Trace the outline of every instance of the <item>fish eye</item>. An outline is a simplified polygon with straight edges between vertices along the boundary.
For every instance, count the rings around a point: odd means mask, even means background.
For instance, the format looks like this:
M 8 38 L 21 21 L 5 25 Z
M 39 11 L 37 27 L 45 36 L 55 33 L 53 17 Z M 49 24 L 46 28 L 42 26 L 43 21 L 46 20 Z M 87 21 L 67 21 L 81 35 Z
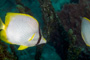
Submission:
M 3 29 L 0 29 L 1 32 Z

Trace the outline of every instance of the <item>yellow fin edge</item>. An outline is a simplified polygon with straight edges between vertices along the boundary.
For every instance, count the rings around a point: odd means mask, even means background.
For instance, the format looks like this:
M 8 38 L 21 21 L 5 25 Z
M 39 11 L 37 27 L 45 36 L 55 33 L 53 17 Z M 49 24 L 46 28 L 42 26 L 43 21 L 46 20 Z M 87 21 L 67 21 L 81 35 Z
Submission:
M 89 21 L 90 23 L 90 19 L 89 19 L 85 17 L 82 17 L 85 19 Z
M 82 37 L 84 41 L 86 40 L 85 39 L 83 33 L 81 32 Z M 90 45 L 89 45 L 85 42 L 85 43 L 87 47 L 88 45 L 90 47 Z
M 38 24 L 39 25 L 39 22 L 34 17 L 28 14 L 23 14 L 23 13 L 11 13 L 11 12 L 9 12 L 6 14 L 6 17 L 5 17 L 6 19 L 5 20 L 6 25 L 8 25 L 11 19 L 9 18 L 16 16 L 16 15 L 24 15 L 24 16 L 27 16 L 34 19 Z M 9 20 L 9 21 L 8 20 Z M 8 22 L 8 23 L 7 23 Z
M 90 47 L 90 45 L 86 44 L 86 45 Z
M 27 46 L 20 45 L 18 49 L 19 50 L 23 50 L 29 47 Z

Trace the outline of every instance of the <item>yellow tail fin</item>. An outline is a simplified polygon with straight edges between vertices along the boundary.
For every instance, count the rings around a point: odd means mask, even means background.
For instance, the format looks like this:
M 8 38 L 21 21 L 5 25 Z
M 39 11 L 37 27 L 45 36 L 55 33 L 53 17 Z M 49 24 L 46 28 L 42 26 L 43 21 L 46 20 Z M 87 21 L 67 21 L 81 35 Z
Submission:
M 0 31 L 0 39 L 5 42 L 11 44 L 13 43 L 9 42 L 9 40 L 7 40 L 7 38 L 5 30 L 1 30 L 3 31 Z
M 5 42 L 11 44 L 13 44 L 7 40 L 6 32 L 5 29 L 5 25 L 2 21 L 0 17 L 0 39 Z
M 2 21 L 0 17 L 0 30 L 4 29 L 5 27 L 4 23 Z

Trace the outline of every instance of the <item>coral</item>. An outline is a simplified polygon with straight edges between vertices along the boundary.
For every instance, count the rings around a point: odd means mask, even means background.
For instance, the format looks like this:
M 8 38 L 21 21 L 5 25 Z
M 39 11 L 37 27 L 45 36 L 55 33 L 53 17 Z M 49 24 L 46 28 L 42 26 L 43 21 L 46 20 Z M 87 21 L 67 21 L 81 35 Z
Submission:
M 70 40 L 70 44 L 68 49 L 68 53 L 67 60 L 77 60 L 79 56 L 79 55 L 81 52 L 81 48 L 76 46 L 75 47 L 76 38 L 77 40 L 76 35 L 73 34 L 73 30 L 71 29 L 69 29 L 68 34 Z
M 89 3 L 86 3 L 86 4 L 84 2 L 82 2 L 82 0 L 80 1 L 79 4 L 66 4 L 66 5 L 64 5 L 63 9 L 60 12 L 57 13 L 60 19 L 61 19 L 62 24 L 67 32 L 69 29 L 72 29 L 73 30 L 73 32 L 76 36 L 78 38 L 76 42 L 77 43 L 77 46 L 79 44 L 81 46 L 85 45 L 81 37 L 81 32 L 80 31 L 81 31 L 81 18 L 80 17 L 87 17 L 87 18 L 90 18 L 90 14 L 89 14 L 90 13 Z M 84 1 L 84 0 L 83 1 Z M 86 0 L 85 1 L 86 1 Z
M 17 60 L 17 56 L 16 58 L 13 53 L 11 53 L 6 50 L 7 47 L 5 43 L 3 43 L 0 39 L 0 60 Z
M 17 5 L 17 9 L 18 9 L 20 13 L 25 13 L 25 8 L 21 5 Z
M 78 55 L 78 60 L 90 60 L 90 46 L 88 52 L 86 49 L 88 48 L 81 48 L 82 50 L 79 56 Z
M 78 60 L 78 58 L 81 52 L 81 48 L 73 46 L 70 46 L 68 50 L 68 55 L 66 60 Z
M 22 13 L 31 14 L 29 15 L 33 16 L 31 12 L 30 8 L 26 7 L 28 6 L 23 6 L 25 5 L 21 3 L 21 0 L 16 0 L 16 5 L 17 3 L 16 8 L 20 11 L 18 12 Z
M 43 30 L 43 34 L 48 42 L 49 45 L 53 46 L 56 50 L 57 54 L 61 57 L 61 59 L 65 60 L 66 56 L 67 58 L 67 53 L 69 45 L 69 39 L 67 35 L 67 32 L 66 32 L 61 24 L 61 22 L 56 13 L 55 12 L 50 0 L 39 0 L 42 10 L 44 23 L 45 24 Z

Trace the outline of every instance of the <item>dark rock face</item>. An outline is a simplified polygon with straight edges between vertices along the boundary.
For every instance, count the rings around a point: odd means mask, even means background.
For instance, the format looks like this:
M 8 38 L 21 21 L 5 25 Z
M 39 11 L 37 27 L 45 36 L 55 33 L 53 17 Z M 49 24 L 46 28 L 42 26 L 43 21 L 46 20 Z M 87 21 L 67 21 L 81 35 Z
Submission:
M 71 28 L 73 32 L 72 36 L 70 35 L 69 34 L 70 39 L 70 43 L 71 42 L 69 47 L 68 50 L 68 54 L 71 54 L 67 56 L 71 56 L 73 58 L 67 58 L 72 60 L 75 59 L 77 60 L 82 59 L 80 60 L 85 59 L 87 59 L 85 60 L 90 59 L 89 57 L 86 57 L 90 55 L 90 54 L 86 54 L 90 52 L 90 48 L 86 46 L 83 40 L 82 41 L 81 32 L 81 19 L 82 17 L 86 17 L 90 19 L 90 13 L 89 15 L 90 11 L 90 1 L 88 0 L 79 0 L 79 3 L 75 4 L 68 4 L 64 5 L 64 6 L 60 12 L 57 12 L 58 15 L 62 23 L 61 23 L 64 27 L 67 32 L 70 31 Z M 74 57 L 78 56 L 77 57 L 77 58 Z M 74 36 L 76 37 L 73 37 Z M 88 52 L 85 52 L 86 51 Z
M 79 3 L 79 0 L 70 0 L 70 3 Z

